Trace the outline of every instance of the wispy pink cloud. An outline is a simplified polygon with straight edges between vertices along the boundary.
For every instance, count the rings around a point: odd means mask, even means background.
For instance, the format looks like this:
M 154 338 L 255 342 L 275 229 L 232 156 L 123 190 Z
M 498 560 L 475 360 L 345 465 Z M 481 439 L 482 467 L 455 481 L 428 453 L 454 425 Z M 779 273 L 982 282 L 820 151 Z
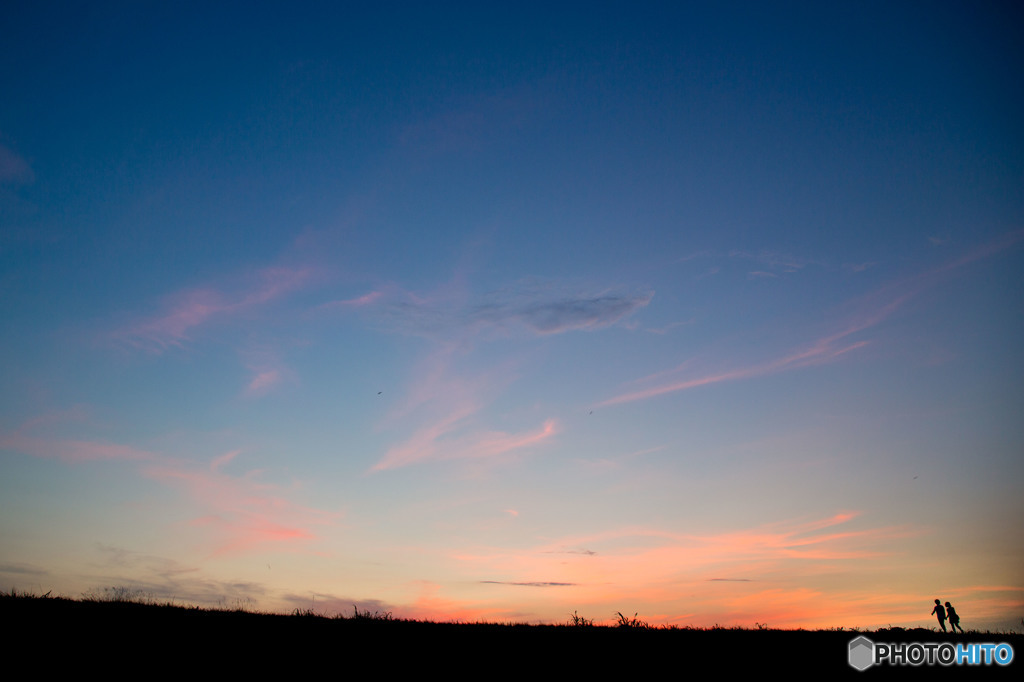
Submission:
M 878 554 L 877 550 L 865 549 L 861 541 L 902 536 L 908 531 L 901 529 L 871 529 L 836 532 L 830 529 L 848 524 L 858 517 L 858 513 L 844 512 L 808 521 L 786 521 L 764 524 L 753 528 L 708 535 L 678 533 L 650 528 L 632 528 L 618 529 L 595 535 L 560 540 L 558 545 L 583 546 L 592 547 L 607 543 L 614 547 L 609 553 L 620 555 L 632 553 L 630 546 L 639 547 L 638 554 L 644 554 L 649 550 L 643 547 L 654 541 L 661 541 L 651 551 L 679 551 L 692 557 L 686 564 L 699 565 L 726 560 L 745 562 L 766 559 L 800 558 L 805 559 L 872 557 Z
M 431 424 L 419 430 L 410 438 L 389 450 L 370 471 L 379 471 L 397 468 L 429 460 L 445 460 L 492 457 L 513 451 L 532 447 L 541 443 L 557 433 L 557 423 L 550 418 L 539 428 L 533 431 L 517 434 L 502 432 L 469 433 L 453 438 L 446 438 L 462 421 L 475 412 L 475 409 L 452 413 L 438 423 Z
M 250 396 L 260 396 L 266 394 L 270 389 L 281 381 L 281 373 L 275 369 L 270 369 L 258 373 L 249 383 L 246 388 L 246 394 Z
M 85 421 L 89 412 L 88 406 L 80 405 L 76 405 L 66 410 L 61 410 L 48 413 L 32 418 L 20 426 L 17 431 L 21 433 L 35 429 L 39 427 L 59 424 L 67 422 L 81 422 Z
M 219 556 L 245 551 L 268 544 L 312 539 L 316 537 L 307 529 L 296 526 L 277 523 L 262 515 L 250 514 L 237 510 L 228 515 L 213 515 L 197 518 L 191 521 L 190 525 L 215 531 L 220 538 L 212 555 Z
M 157 459 L 158 455 L 141 449 L 112 443 L 96 442 L 80 440 L 41 438 L 24 435 L 16 432 L 0 436 L 0 448 L 22 452 L 41 458 L 53 458 L 68 462 L 110 461 L 114 460 L 135 461 L 151 461 Z
M 612 611 L 625 603 L 666 610 L 646 616 L 660 622 L 680 622 L 688 614 L 709 624 L 719 615 L 724 620 L 752 617 L 767 612 L 776 613 L 778 623 L 783 609 L 793 608 L 793 619 L 808 618 L 807 604 L 793 589 L 818 593 L 817 576 L 833 574 L 839 564 L 854 569 L 899 551 L 898 543 L 915 532 L 902 528 L 849 528 L 858 516 L 849 512 L 806 521 L 788 521 L 711 534 L 679 533 L 656 528 L 628 527 L 588 535 L 563 537 L 530 549 L 505 551 L 493 548 L 452 555 L 466 576 L 476 575 L 485 581 L 519 584 L 533 582 L 572 585 L 572 606 L 601 605 Z M 780 596 L 776 605 L 756 603 L 730 604 L 730 598 L 781 588 L 790 598 Z M 779 586 L 781 575 L 789 585 Z
M 477 411 L 477 406 L 464 406 L 443 417 L 440 421 L 428 425 L 418 430 L 409 438 L 388 450 L 382 458 L 370 471 L 378 471 L 396 468 L 436 457 L 441 446 L 438 441 L 444 436 L 454 430 L 460 422 Z
M 183 488 L 205 513 L 189 522 L 191 526 L 208 528 L 215 532 L 213 555 L 235 553 L 268 544 L 314 539 L 313 526 L 330 523 L 335 515 L 330 513 L 294 505 L 278 492 L 278 486 L 259 482 L 259 472 L 251 471 L 241 477 L 231 476 L 221 473 L 223 466 L 237 457 L 239 451 L 233 451 L 214 459 L 206 470 L 169 460 L 146 467 L 143 471 L 144 476 L 172 486 Z
M 171 297 L 164 312 L 117 330 L 113 335 L 115 340 L 136 347 L 159 353 L 188 341 L 190 331 L 214 319 L 229 316 L 266 303 L 298 289 L 308 282 L 313 274 L 311 268 L 269 268 L 258 273 L 254 282 L 241 291 L 227 293 L 214 289 L 199 289 L 182 292 Z
M 600 407 L 627 403 L 722 382 L 741 380 L 831 362 L 852 351 L 868 345 L 870 341 L 863 339 L 854 341 L 847 338 L 877 325 L 891 316 L 909 301 L 937 282 L 942 277 L 960 268 L 1005 250 L 1024 237 L 1024 230 L 1011 233 L 979 248 L 950 263 L 899 283 L 882 289 L 867 297 L 863 303 L 867 308 L 851 317 L 840 331 L 818 339 L 804 347 L 772 360 L 681 380 L 662 382 L 644 389 L 625 392 L 596 404 Z
M 539 429 L 523 434 L 510 434 L 502 432 L 489 432 L 478 438 L 474 438 L 466 447 L 463 456 L 480 457 L 492 456 L 538 444 L 556 434 L 558 425 L 554 419 L 547 419 Z
M 488 402 L 489 397 L 510 381 L 507 370 L 499 368 L 467 378 L 458 375 L 452 368 L 460 352 L 458 344 L 447 344 L 424 359 L 418 370 L 418 375 L 407 391 L 406 396 L 388 418 L 388 423 L 405 423 L 418 415 L 423 425 L 401 442 L 389 449 L 370 471 L 379 471 L 397 468 L 424 461 L 490 457 L 534 446 L 557 433 L 557 423 L 549 418 L 539 429 L 523 433 L 483 430 L 473 419 Z
M 213 459 L 206 468 L 139 448 L 111 443 L 37 437 L 14 432 L 0 435 L 0 448 L 43 458 L 54 458 L 70 463 L 106 461 L 123 461 L 133 464 L 143 476 L 167 485 L 185 490 L 202 512 L 189 525 L 211 529 L 215 536 L 212 554 L 233 553 L 272 543 L 288 543 L 315 538 L 312 527 L 332 522 L 336 514 L 292 504 L 277 485 L 260 482 L 260 471 L 250 471 L 241 476 L 223 474 L 223 469 L 241 453 L 236 449 Z
M 258 279 L 259 284 L 247 293 L 242 299 L 239 305 L 243 306 L 269 302 L 274 299 L 302 288 L 311 280 L 314 274 L 313 268 L 305 266 L 295 268 L 275 267 L 265 269 L 259 272 Z
M 230 310 L 231 306 L 219 292 L 208 290 L 197 290 L 178 295 L 168 311 L 156 317 L 145 320 L 129 328 L 118 331 L 115 335 L 133 345 L 157 352 L 161 352 L 171 346 L 178 346 L 187 339 L 187 332 L 216 314 Z
M 294 372 L 282 362 L 277 353 L 273 349 L 261 348 L 253 348 L 240 353 L 248 369 L 251 373 L 251 377 L 243 392 L 244 396 L 248 398 L 257 398 L 262 397 L 286 383 L 293 383 L 297 382 Z
M 478 601 L 458 600 L 442 597 L 439 584 L 420 580 L 420 593 L 412 605 L 396 607 L 396 610 L 401 617 L 411 619 L 428 620 L 438 622 L 499 622 L 510 618 L 507 609 L 494 608 Z
M 481 410 L 488 401 L 511 381 L 509 367 L 500 365 L 484 372 L 468 374 L 458 371 L 458 362 L 466 351 L 466 347 L 457 342 L 449 342 L 441 345 L 418 362 L 404 396 L 390 411 L 386 420 L 389 424 L 404 423 L 416 414 L 427 414 L 427 421 L 435 423 L 450 421 L 452 415 L 468 416 Z
M 667 383 L 640 390 L 624 393 L 597 404 L 598 408 L 635 401 L 721 382 L 745 379 L 766 375 L 785 370 L 828 362 L 848 352 L 867 345 L 868 341 L 861 341 L 836 347 L 835 342 L 854 332 L 849 331 L 839 335 L 835 335 L 821 339 L 810 346 L 783 357 L 759 364 L 685 380 Z
M 216 472 L 237 457 L 241 450 L 232 450 L 214 459 L 210 465 L 210 469 L 212 472 Z
M 328 302 L 321 305 L 320 308 L 339 308 L 362 307 L 367 306 L 379 301 L 384 295 L 384 291 L 375 290 L 358 297 L 350 299 L 341 299 Z

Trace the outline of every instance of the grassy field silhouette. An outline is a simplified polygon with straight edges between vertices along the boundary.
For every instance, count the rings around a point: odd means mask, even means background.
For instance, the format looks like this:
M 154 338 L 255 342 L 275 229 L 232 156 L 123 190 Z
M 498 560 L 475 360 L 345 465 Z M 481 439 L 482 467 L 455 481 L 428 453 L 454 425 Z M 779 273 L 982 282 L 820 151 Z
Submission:
M 836 675 L 927 675 L 963 674 L 969 671 L 959 667 L 873 668 L 861 673 L 847 665 L 848 643 L 861 634 L 876 642 L 1007 642 L 1017 651 L 1024 651 L 1024 634 L 969 631 L 957 637 L 926 629 L 886 628 L 872 631 L 838 628 L 823 630 L 778 630 L 757 622 L 753 628 L 652 626 L 637 615 L 619 614 L 614 625 L 599 625 L 575 612 L 562 624 L 421 621 L 393 617 L 392 612 L 354 610 L 350 615 L 328 615 L 297 609 L 290 614 L 265 613 L 241 608 L 215 608 L 160 602 L 127 588 L 114 588 L 78 599 L 11 592 L 0 593 L 0 622 L 14 626 L 5 639 L 9 651 L 67 652 L 69 662 L 101 654 L 142 666 L 157 661 L 205 661 L 208 670 L 220 669 L 234 673 L 289 668 L 305 658 L 305 665 L 328 666 L 331 656 L 343 656 L 349 666 L 375 661 L 388 669 L 409 674 L 440 668 L 450 671 L 497 670 L 536 674 L 552 665 L 568 672 L 606 675 L 613 671 L 631 671 L 633 675 L 651 673 L 668 665 L 681 676 L 738 670 L 762 673 L 777 667 Z M 1016 675 L 1017 661 L 1008 666 L 986 666 L 988 674 Z

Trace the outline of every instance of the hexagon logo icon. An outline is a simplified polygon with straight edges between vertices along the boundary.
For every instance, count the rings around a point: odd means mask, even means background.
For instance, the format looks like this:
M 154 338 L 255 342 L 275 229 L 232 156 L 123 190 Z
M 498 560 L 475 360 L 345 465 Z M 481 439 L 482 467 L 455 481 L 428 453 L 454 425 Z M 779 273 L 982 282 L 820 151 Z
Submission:
M 874 646 L 872 641 L 863 636 L 860 636 L 849 642 L 848 662 L 851 666 L 860 671 L 865 670 L 873 664 L 874 652 Z

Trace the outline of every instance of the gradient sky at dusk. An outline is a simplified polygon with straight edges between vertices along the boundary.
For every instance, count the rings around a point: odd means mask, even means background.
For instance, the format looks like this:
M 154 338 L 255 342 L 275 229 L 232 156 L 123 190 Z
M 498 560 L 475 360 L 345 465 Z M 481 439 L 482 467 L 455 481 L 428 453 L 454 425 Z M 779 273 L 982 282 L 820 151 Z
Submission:
M 952 601 L 967 628 L 1013 628 L 1024 614 L 1024 26 L 1019 3 L 376 3 L 372 4 L 4 2 L 0 18 L 0 588 L 76 596 L 116 585 L 195 604 L 351 613 L 351 605 L 417 618 L 564 623 L 572 612 L 605 622 L 618 611 L 656 623 L 793 627 L 932 625 L 932 600 Z

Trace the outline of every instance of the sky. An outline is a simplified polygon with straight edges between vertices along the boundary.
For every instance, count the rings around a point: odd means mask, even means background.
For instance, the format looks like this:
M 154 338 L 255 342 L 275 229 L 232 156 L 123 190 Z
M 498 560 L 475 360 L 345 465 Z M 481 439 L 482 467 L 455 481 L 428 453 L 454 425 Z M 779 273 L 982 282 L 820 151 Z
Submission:
M 933 627 L 932 600 L 952 601 L 968 630 L 1018 628 L 1024 608 L 1024 128 L 1024 21 L 1017 3 L 326 3 L 4 2 L 0 15 L 0 588 L 77 597 L 119 587 L 175 603 L 350 615 L 353 608 L 438 620 L 560 623 L 577 614 L 610 623 L 618 612 L 660 625 L 804 627 Z

